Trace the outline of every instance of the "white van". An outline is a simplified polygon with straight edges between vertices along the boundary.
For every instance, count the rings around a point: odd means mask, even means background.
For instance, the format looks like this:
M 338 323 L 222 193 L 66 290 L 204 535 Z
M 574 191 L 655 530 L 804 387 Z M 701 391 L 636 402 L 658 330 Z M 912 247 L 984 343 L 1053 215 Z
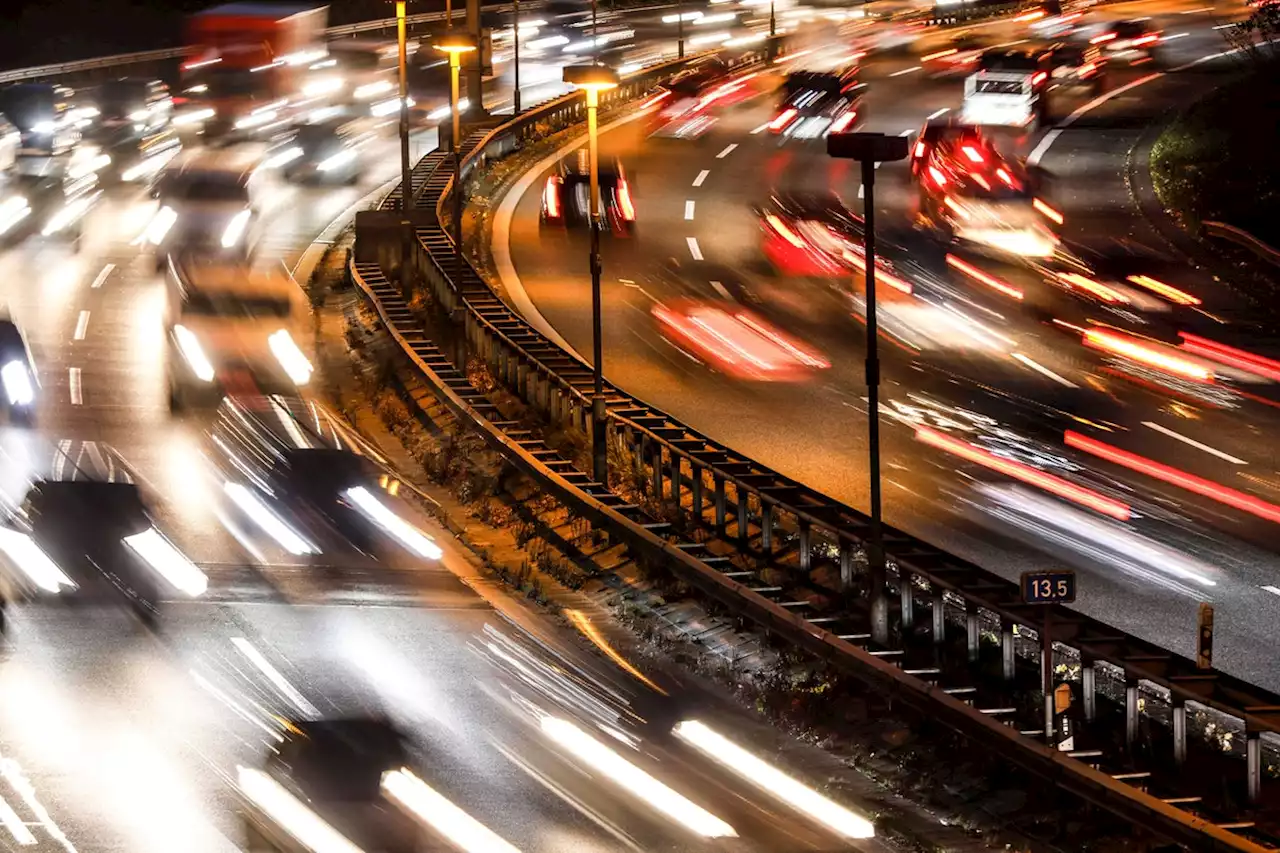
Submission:
M 163 270 L 169 254 L 200 254 L 241 261 L 251 258 L 259 235 L 263 176 L 258 170 L 259 152 L 232 149 L 204 150 L 180 157 L 164 169 L 153 188 L 160 205 L 143 235 L 143 241 L 155 249 L 157 271 Z
M 961 122 L 981 126 L 1009 126 L 1032 132 L 1038 129 L 1046 104 L 1043 100 L 1049 77 L 1048 55 L 1038 51 L 1011 51 L 989 50 L 979 58 L 979 70 L 966 79 L 961 114 Z
M 302 348 L 313 339 L 309 305 L 301 288 L 281 265 L 272 271 L 262 271 L 208 257 L 169 258 L 166 279 L 166 318 L 170 406 L 175 412 L 191 405 L 215 404 L 224 396 L 259 396 L 278 393 L 296 396 L 299 389 L 310 382 L 313 372 L 311 355 Z

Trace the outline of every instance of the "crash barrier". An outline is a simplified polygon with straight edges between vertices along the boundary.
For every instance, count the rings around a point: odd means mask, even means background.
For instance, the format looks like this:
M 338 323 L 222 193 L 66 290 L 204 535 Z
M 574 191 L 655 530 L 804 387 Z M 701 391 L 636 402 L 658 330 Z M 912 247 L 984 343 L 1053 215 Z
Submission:
M 931 24 L 943 26 L 961 25 L 969 22 L 994 18 L 1031 8 L 1036 8 L 1038 4 L 1030 4 L 1020 1 L 1000 4 L 983 4 L 967 2 L 959 2 L 946 5 L 936 3 L 928 19 Z
M 1260 240 L 1244 230 L 1226 223 L 1214 221 L 1203 221 L 1201 225 L 1202 232 L 1207 236 L 1225 240 L 1251 251 L 1261 259 L 1275 266 L 1280 266 L 1280 251 Z
M 468 380 L 467 359 L 481 359 L 497 382 L 557 426 L 590 434 L 591 367 L 547 339 L 500 300 L 470 263 L 459 257 L 441 219 L 452 188 L 453 153 L 433 152 L 416 165 L 411 190 L 429 223 L 416 228 L 416 250 L 396 287 L 377 263 L 353 263 L 351 273 L 409 359 L 444 403 L 509 461 L 563 503 L 628 548 L 640 560 L 665 567 L 737 616 L 750 619 L 774 637 L 793 643 L 1068 790 L 1154 833 L 1196 850 L 1263 851 L 1266 834 L 1238 814 L 1225 816 L 1188 790 L 1216 775 L 1187 772 L 1189 722 L 1206 715 L 1244 742 L 1244 763 L 1193 739 L 1195 763 L 1216 761 L 1237 769 L 1220 773 L 1253 801 L 1262 794 L 1262 735 L 1280 727 L 1280 697 L 1060 606 L 1024 606 L 1018 586 L 890 527 L 884 541 L 897 582 L 889 644 L 872 643 L 866 603 L 853 594 L 862 581 L 855 569 L 869 526 L 868 518 L 724 446 L 610 384 L 605 384 L 609 442 L 651 505 L 667 507 L 662 519 L 598 481 L 519 422 L 510 421 Z M 1074 745 L 1064 751 L 1044 742 L 1044 731 L 1020 725 L 1039 714 L 1039 667 L 1020 664 L 1017 645 L 1047 628 L 1059 663 L 1079 673 L 1070 681 L 1083 717 L 1074 723 Z M 578 94 L 558 98 L 466 140 L 460 170 L 467 177 L 515 140 L 537 137 L 583 118 L 583 98 Z M 441 351 L 410 307 L 405 292 L 425 285 L 447 317 L 461 327 L 459 353 Z M 634 98 L 681 65 L 676 62 L 632 76 L 603 103 L 607 108 Z M 1171 726 L 1139 726 L 1157 703 L 1165 704 Z M 812 595 L 822 570 L 839 579 L 841 589 Z

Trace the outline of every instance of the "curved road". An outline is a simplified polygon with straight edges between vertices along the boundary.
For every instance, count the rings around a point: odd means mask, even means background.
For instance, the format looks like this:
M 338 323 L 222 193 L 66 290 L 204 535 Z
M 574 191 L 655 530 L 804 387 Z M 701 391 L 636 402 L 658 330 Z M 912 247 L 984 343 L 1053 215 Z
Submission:
M 877 202 L 888 255 L 916 267 L 928 286 L 968 305 L 1000 343 L 990 346 L 947 346 L 911 356 L 887 346 L 883 397 L 908 417 L 919 396 L 994 418 L 1046 452 L 1093 470 L 1086 478 L 1131 503 L 1137 516 L 1126 530 L 1175 550 L 1143 563 L 1080 550 L 1083 539 L 1024 519 L 1018 530 L 993 522 L 965 483 L 981 472 L 926 448 L 892 417 L 883 439 L 886 516 L 889 522 L 1013 579 L 1028 568 L 1068 558 L 1085 572 L 1078 606 L 1090 614 L 1184 654 L 1193 654 L 1197 603 L 1205 599 L 1217 604 L 1216 664 L 1267 687 L 1280 688 L 1272 652 L 1280 609 L 1280 572 L 1269 522 L 1143 475 L 1063 449 L 1063 429 L 1072 429 L 1271 502 L 1280 494 L 1277 453 L 1266 437 L 1277 427 L 1269 386 L 1248 385 L 1227 407 L 1126 377 L 1066 335 L 1039 321 L 1063 299 L 1036 271 L 971 256 L 967 260 L 1026 289 L 1022 308 L 946 268 L 942 250 L 910 227 L 914 192 L 903 164 L 888 164 L 877 172 Z M 861 209 L 857 163 L 829 159 L 821 146 L 781 145 L 760 127 L 774 115 L 768 80 L 759 97 L 726 109 L 709 135 L 697 141 L 645 139 L 642 121 L 623 123 L 602 136 L 602 157 L 621 157 L 632 180 L 638 219 L 634 239 L 605 239 L 605 353 L 610 380 L 737 450 L 853 506 L 867 505 L 862 325 L 852 318 L 845 284 L 779 275 L 762 257 L 755 206 L 775 190 L 836 191 L 856 210 Z M 1094 104 L 1053 95 L 1055 116 L 1072 116 L 1060 132 L 1007 142 L 1047 172 L 1047 196 L 1065 213 L 1064 241 L 1091 268 L 1116 280 L 1142 273 L 1201 297 L 1203 311 L 1178 308 L 1123 323 L 1169 336 L 1175 328 L 1254 348 L 1251 307 L 1237 293 L 1179 261 L 1134 210 L 1124 181 L 1126 155 L 1146 126 L 1229 70 L 1211 57 L 1227 48 L 1215 27 L 1239 8 L 1145 2 L 1105 8 L 1105 18 L 1153 16 L 1168 40 L 1159 77 L 1148 67 L 1111 70 L 1108 99 Z M 651 315 L 654 304 L 687 299 L 743 302 L 789 333 L 822 351 L 834 366 L 802 382 L 757 384 L 730 379 L 669 342 Z M 509 250 L 519 281 L 503 281 L 508 291 L 523 291 L 545 323 L 580 353 L 590 353 L 590 306 L 585 237 L 539 231 L 537 189 L 514 205 Z M 897 134 L 916 131 L 925 119 L 959 107 L 960 82 L 927 78 L 911 56 L 876 58 L 866 64 L 868 129 Z M 1028 37 L 1022 26 L 1005 22 L 985 28 L 992 43 Z M 1120 427 L 1109 432 L 1092 429 L 1071 415 Z M 833 54 L 848 49 L 831 40 L 822 48 Z

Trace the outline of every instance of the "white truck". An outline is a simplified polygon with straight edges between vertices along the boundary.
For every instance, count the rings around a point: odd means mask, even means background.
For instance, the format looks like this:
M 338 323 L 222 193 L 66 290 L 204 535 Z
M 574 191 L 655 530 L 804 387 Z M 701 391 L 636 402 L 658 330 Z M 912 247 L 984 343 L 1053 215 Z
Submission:
M 1043 119 L 1047 105 L 1046 92 L 1050 69 L 1047 55 L 1038 51 L 1010 51 L 992 50 L 982 54 L 977 71 L 966 78 L 961 116 L 962 123 L 980 126 L 1004 126 L 1018 128 L 1027 132 L 1035 132 Z

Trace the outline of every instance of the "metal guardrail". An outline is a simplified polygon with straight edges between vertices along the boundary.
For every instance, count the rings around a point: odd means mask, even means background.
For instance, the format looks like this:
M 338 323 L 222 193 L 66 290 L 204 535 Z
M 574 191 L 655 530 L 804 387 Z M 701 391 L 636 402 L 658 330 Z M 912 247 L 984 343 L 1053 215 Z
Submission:
M 508 421 L 430 341 L 399 292 L 376 265 L 356 265 L 352 273 L 408 356 L 458 416 L 481 431 L 490 445 L 594 524 L 765 629 L 926 710 L 972 738 L 1123 818 L 1195 850 L 1265 851 L 1251 821 L 1217 817 L 1188 791 L 1204 774 L 1178 773 L 1187 755 L 1188 707 L 1212 710 L 1232 718 L 1243 732 L 1247 795 L 1261 795 L 1262 732 L 1280 732 L 1280 697 L 1216 670 L 1198 670 L 1193 662 L 1065 608 L 1050 608 L 1048 625 L 1061 661 L 1078 661 L 1082 720 L 1076 726 L 1077 749 L 1063 753 L 1037 740 L 1044 734 L 1018 725 L 1038 716 L 1039 667 L 1018 666 L 1019 635 L 1039 635 L 1045 610 L 1023 606 L 1018 586 L 897 530 L 886 529 L 886 549 L 897 571 L 896 647 L 874 648 L 865 632 L 865 607 L 847 605 L 868 523 L 866 517 L 725 447 L 610 384 L 606 389 L 610 441 L 624 456 L 649 500 L 667 505 L 677 516 L 677 523 L 656 518 L 591 478 L 515 422 Z M 411 188 L 424 206 L 438 209 L 435 223 L 417 229 L 419 248 L 408 273 L 429 285 L 440 305 L 463 324 L 468 351 L 488 363 L 494 378 L 555 424 L 589 432 L 591 368 L 549 341 L 501 301 L 468 263 L 455 275 L 453 245 L 438 216 L 451 189 L 451 154 L 436 152 L 420 161 Z M 538 137 L 582 119 L 582 96 L 568 94 L 464 142 L 463 173 L 469 174 L 509 140 Z M 1173 748 L 1156 755 L 1139 743 L 1143 687 L 1168 701 L 1172 726 L 1154 740 Z M 623 84 L 602 106 L 631 100 L 663 72 L 654 72 Z M 1238 761 L 1197 744 L 1196 761 L 1218 761 L 1221 778 Z M 1100 679 L 1118 683 L 1118 703 L 1098 702 Z M 840 579 L 841 589 L 832 590 L 813 579 L 823 570 Z M 982 674 L 995 645 L 1000 662 L 990 676 Z M 999 638 L 984 647 L 984 628 Z
M 1202 221 L 1201 226 L 1202 230 L 1205 235 L 1228 241 L 1251 251 L 1261 259 L 1273 265 L 1280 267 L 1280 251 L 1260 240 L 1244 230 L 1226 223 L 1215 221 Z

